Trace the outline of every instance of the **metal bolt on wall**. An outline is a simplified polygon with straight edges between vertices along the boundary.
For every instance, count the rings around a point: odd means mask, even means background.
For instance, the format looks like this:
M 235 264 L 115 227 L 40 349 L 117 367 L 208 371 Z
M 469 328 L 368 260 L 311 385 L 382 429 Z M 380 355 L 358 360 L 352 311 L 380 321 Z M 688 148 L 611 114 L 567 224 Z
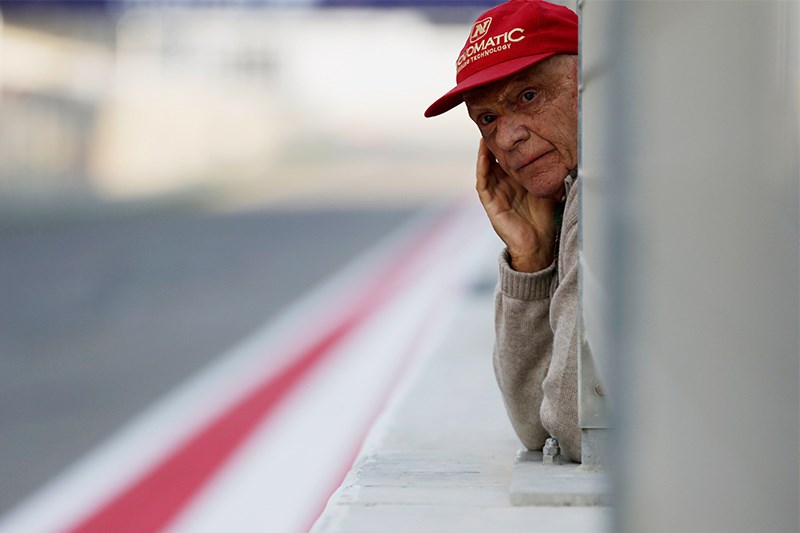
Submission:
M 561 460 L 560 447 L 556 438 L 549 437 L 546 441 L 542 451 L 543 455 L 543 464 L 547 465 L 550 464 L 561 464 Z

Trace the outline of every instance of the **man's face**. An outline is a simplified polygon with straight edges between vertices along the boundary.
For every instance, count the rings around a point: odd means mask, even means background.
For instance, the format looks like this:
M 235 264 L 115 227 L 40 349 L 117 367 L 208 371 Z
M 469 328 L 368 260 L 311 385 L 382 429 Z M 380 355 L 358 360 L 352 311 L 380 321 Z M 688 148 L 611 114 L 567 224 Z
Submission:
M 501 168 L 534 196 L 560 199 L 563 195 L 563 181 L 569 171 L 577 167 L 577 55 L 556 55 L 517 74 L 466 93 L 464 99 L 471 118 L 478 126 L 487 146 L 495 156 Z

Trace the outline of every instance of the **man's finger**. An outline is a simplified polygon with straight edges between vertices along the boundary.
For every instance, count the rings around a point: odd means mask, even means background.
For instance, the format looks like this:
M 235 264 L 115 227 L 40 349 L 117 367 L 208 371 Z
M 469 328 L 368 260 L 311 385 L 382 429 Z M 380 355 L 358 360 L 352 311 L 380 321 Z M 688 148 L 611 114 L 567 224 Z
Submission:
M 476 167 L 476 188 L 481 204 L 489 215 L 491 210 L 490 207 L 495 200 L 495 192 L 494 188 L 497 184 L 496 178 L 492 173 L 492 166 L 493 156 L 486 146 L 482 138 L 479 145 Z
M 489 185 L 488 178 L 491 162 L 487 154 L 488 151 L 482 138 L 480 141 L 476 165 L 476 188 L 479 192 L 486 191 Z
M 490 157 L 492 156 L 491 152 L 487 148 L 483 139 L 481 139 L 479 143 L 479 147 L 477 157 L 476 176 L 480 177 L 481 175 L 485 175 L 489 172 L 492 159 Z

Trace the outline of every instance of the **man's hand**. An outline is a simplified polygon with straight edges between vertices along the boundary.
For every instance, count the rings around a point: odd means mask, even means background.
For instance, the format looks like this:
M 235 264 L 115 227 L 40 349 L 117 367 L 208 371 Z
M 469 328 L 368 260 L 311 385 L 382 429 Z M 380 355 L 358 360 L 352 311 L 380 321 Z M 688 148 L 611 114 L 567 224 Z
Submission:
M 511 267 L 518 272 L 535 272 L 545 269 L 553 262 L 556 228 L 554 218 L 555 200 L 547 198 L 537 198 L 524 189 L 518 182 L 506 174 L 482 139 L 479 148 L 476 172 L 477 181 L 476 186 L 481 202 L 495 231 L 508 248 L 511 258 Z

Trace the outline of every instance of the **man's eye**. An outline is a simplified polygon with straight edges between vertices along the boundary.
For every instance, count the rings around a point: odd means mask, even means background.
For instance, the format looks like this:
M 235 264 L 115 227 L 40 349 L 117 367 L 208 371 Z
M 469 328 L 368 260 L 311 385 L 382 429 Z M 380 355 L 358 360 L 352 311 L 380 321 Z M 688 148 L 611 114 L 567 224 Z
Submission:
M 536 96 L 537 93 L 534 91 L 526 91 L 522 93 L 521 97 L 523 101 L 528 102 L 533 101 Z
M 496 116 L 491 114 L 484 114 L 486 115 L 481 115 L 479 118 L 479 124 L 482 125 L 487 125 L 493 122 L 496 118 Z

